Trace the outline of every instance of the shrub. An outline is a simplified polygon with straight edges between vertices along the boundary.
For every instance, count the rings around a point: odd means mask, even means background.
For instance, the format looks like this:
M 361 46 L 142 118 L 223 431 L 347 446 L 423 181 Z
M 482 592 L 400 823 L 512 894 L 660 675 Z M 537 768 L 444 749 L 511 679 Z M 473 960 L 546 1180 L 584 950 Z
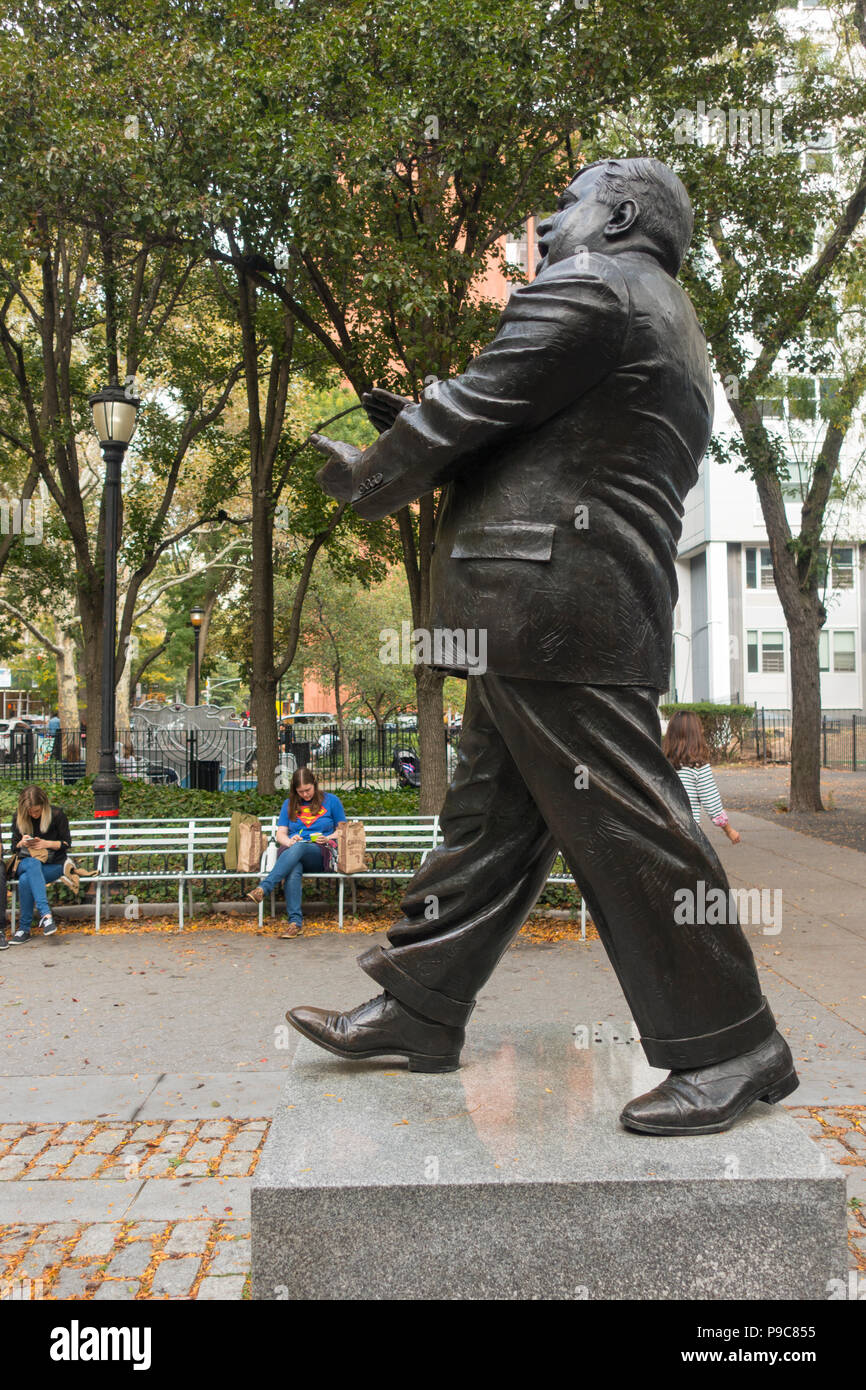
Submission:
M 708 702 L 667 704 L 660 706 L 660 713 L 668 720 L 678 712 L 689 712 L 697 714 L 700 719 L 712 761 L 730 761 L 738 759 L 741 755 L 745 738 L 754 720 L 755 712 L 753 705 L 725 705 Z
M 154 786 L 142 781 L 123 780 L 120 813 L 128 819 L 153 818 L 168 819 L 227 816 L 236 810 L 267 817 L 279 809 L 286 797 L 286 792 L 277 792 L 270 796 L 260 795 L 257 791 L 214 792 L 170 786 Z M 417 788 L 397 791 L 355 790 L 337 793 L 349 817 L 354 818 L 375 815 L 418 815 L 419 795 Z M 92 780 L 88 778 L 71 785 L 41 782 L 51 802 L 63 807 L 71 821 L 92 819 L 94 810 Z M 22 784 L 18 781 L 0 780 L 0 817 L 8 823 L 15 809 Z

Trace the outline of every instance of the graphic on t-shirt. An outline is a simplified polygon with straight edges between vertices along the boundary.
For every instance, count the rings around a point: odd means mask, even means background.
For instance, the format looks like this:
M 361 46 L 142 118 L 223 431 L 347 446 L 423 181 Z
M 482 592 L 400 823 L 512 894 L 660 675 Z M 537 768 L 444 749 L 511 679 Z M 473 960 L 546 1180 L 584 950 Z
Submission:
M 320 818 L 328 814 L 324 806 L 316 811 L 309 805 L 300 805 L 298 813 L 298 818 L 306 828 Z

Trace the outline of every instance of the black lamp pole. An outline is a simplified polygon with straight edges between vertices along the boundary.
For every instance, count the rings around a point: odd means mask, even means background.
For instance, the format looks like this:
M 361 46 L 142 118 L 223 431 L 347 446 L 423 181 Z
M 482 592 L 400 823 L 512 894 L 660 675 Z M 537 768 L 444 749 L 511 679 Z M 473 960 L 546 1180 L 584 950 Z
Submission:
M 189 620 L 194 632 L 194 703 L 197 708 L 200 701 L 200 630 L 205 616 L 202 608 L 195 606 L 190 611 Z M 195 730 L 191 728 L 189 736 L 189 760 L 190 764 L 189 779 L 189 786 L 199 786 L 199 776 L 197 754 L 197 735 Z
M 197 606 L 190 609 L 189 620 L 194 632 L 195 641 L 194 660 L 194 677 L 195 705 L 198 706 L 200 702 L 200 632 L 205 615 L 203 609 Z
M 141 401 L 116 384 L 111 384 L 89 399 L 106 469 L 104 492 L 104 580 L 103 647 L 101 678 L 101 741 L 99 769 L 93 783 L 95 818 L 116 818 L 119 814 L 121 784 L 116 770 L 115 727 L 115 662 L 116 640 L 117 561 L 120 480 L 122 461 L 135 426 L 136 412 Z

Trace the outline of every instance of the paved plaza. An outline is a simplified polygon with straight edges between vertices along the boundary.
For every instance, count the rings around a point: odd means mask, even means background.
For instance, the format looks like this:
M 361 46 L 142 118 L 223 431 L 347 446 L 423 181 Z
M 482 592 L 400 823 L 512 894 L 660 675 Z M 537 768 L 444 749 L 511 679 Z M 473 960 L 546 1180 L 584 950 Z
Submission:
M 0 1278 L 3 1297 L 62 1299 L 242 1299 L 249 1296 L 249 1188 L 298 1040 L 283 1019 L 287 1006 L 305 1002 L 347 1007 L 371 992 L 354 959 L 371 938 L 327 931 L 285 941 L 249 925 L 239 929 L 154 933 L 134 929 L 96 935 L 67 926 L 49 941 L 38 937 L 0 957 L 0 993 L 3 1088 L 0 1106 Z M 850 1269 L 866 1277 L 866 958 L 866 854 L 790 830 L 777 822 L 738 812 L 742 843 L 736 847 L 712 832 L 734 886 L 781 890 L 782 920 L 747 926 L 766 991 L 792 1047 L 802 1082 L 788 1109 L 848 1176 Z M 555 942 L 518 938 L 481 996 L 477 1011 L 486 1029 L 518 1023 L 530 1049 L 541 1019 L 570 1033 L 584 1025 L 595 1048 L 616 1047 L 629 1030 L 625 1004 L 599 941 L 571 937 Z M 333 1104 L 338 1105 L 342 1063 L 333 1058 Z M 628 1070 L 623 1072 L 623 1102 L 630 1097 Z

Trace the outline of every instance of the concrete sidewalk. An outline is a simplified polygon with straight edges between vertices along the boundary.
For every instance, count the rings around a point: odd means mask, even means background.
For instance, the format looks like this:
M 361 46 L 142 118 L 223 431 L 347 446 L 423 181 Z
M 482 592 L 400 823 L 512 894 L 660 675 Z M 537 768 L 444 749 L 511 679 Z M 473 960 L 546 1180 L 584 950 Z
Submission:
M 0 959 L 0 1268 L 0 1296 L 64 1298 L 242 1298 L 247 1288 L 249 1183 L 298 1039 L 284 1022 L 285 1008 L 298 1002 L 350 1007 L 375 990 L 354 964 L 357 953 L 382 937 L 329 934 L 284 941 L 246 933 L 84 935 L 62 931 L 9 950 Z M 848 1175 L 851 1207 L 851 1266 L 866 1274 L 866 855 L 816 840 L 765 820 L 737 813 L 742 842 L 736 847 L 709 827 L 735 887 L 781 890 L 782 923 L 757 922 L 745 928 L 757 956 L 765 991 L 794 1050 L 802 1082 L 789 1107 Z M 638 1048 L 623 1046 L 631 1031 L 626 1004 L 599 941 L 538 943 L 519 937 L 482 993 L 477 1009 L 489 1028 L 519 1025 L 531 1050 L 541 1018 L 570 1032 L 582 1025 L 610 1054 L 626 1099 L 641 1086 L 645 1065 Z M 342 1063 L 334 1059 L 335 1092 Z
M 866 855 L 804 835 L 758 817 L 738 813 L 736 822 L 743 838 L 736 847 L 711 826 L 712 840 L 735 888 L 760 888 L 781 896 L 781 923 L 745 925 L 765 982 L 765 991 L 786 1031 L 790 1029 L 803 1082 L 797 1096 L 799 1103 L 863 1104 L 866 1099 Z

